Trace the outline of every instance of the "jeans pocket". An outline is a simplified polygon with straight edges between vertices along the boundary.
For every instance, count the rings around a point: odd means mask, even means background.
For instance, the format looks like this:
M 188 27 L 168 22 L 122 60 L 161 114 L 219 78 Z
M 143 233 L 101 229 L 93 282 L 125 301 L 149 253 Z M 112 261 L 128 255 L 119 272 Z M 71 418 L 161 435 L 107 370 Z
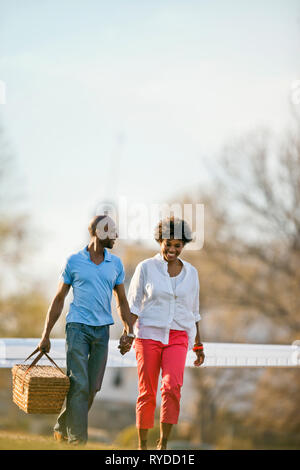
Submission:
M 75 342 L 82 330 L 82 324 L 73 322 L 71 322 L 66 325 L 66 350 L 69 351 L 73 348 Z
M 94 331 L 94 336 L 93 338 L 94 342 L 103 343 L 108 343 L 109 339 L 109 327 L 108 325 L 104 325 L 95 332 Z

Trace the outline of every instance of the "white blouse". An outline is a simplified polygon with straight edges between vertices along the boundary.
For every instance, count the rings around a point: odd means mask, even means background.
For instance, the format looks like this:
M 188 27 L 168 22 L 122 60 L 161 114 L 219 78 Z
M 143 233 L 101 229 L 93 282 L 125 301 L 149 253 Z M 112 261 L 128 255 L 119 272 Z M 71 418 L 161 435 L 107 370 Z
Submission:
M 196 327 L 195 323 L 201 319 L 199 312 L 199 282 L 197 269 L 189 263 L 181 259 L 183 266 L 179 275 L 175 277 L 171 278 L 168 272 L 168 264 L 159 252 L 153 257 L 140 262 L 137 266 L 129 287 L 128 296 L 129 307 L 132 313 L 138 316 L 135 331 L 137 337 L 142 338 L 160 341 L 164 344 L 168 344 L 169 340 L 169 333 L 171 329 L 182 330 L 187 332 L 189 340 L 189 350 L 193 347 L 196 334 Z

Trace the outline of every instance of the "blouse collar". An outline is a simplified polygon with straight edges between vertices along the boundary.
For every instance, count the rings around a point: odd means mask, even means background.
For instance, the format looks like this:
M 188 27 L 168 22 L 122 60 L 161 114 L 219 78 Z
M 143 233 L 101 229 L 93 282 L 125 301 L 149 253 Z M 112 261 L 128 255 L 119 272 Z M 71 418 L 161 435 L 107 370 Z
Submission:
M 164 258 L 160 252 L 153 257 L 160 262 L 165 273 L 165 274 L 169 275 L 168 272 L 168 263 Z M 180 258 L 177 258 L 183 263 L 183 267 L 186 268 L 188 264 L 186 261 Z

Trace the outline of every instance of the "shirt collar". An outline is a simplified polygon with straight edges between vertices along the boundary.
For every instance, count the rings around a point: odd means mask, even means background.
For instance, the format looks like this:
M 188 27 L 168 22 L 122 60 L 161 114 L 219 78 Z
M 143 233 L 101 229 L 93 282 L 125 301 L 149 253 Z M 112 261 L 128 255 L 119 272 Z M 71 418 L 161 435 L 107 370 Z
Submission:
M 104 261 L 111 261 L 112 257 L 110 252 L 105 248 L 104 249 Z M 87 248 L 88 248 L 88 246 L 87 244 L 83 250 L 82 250 L 84 255 L 90 260 L 90 254 Z
M 165 272 L 165 274 L 168 274 L 167 268 L 168 270 L 168 263 L 164 258 L 161 253 L 157 253 L 154 257 L 156 259 L 161 263 L 163 268 Z M 184 266 L 186 269 L 187 264 L 188 263 L 184 260 L 178 257 L 183 264 L 183 268 Z

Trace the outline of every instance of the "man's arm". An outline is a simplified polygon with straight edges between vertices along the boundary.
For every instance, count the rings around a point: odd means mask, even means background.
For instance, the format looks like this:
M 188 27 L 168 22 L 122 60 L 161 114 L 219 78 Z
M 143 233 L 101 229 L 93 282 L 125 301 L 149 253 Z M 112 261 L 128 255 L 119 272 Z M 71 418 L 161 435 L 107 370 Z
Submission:
M 124 284 L 120 284 L 115 286 L 113 292 L 116 299 L 117 309 L 119 315 L 124 325 L 124 329 L 123 333 L 127 333 L 133 334 L 133 328 L 134 324 L 138 317 L 130 312 L 130 310 L 126 296 Z
M 50 335 L 51 331 L 62 312 L 64 304 L 64 301 L 70 289 L 71 285 L 66 284 L 62 281 L 58 286 L 58 290 L 50 306 L 48 311 L 42 336 L 41 340 L 38 346 L 41 351 L 43 350 L 49 352 L 51 347 L 50 342 Z

